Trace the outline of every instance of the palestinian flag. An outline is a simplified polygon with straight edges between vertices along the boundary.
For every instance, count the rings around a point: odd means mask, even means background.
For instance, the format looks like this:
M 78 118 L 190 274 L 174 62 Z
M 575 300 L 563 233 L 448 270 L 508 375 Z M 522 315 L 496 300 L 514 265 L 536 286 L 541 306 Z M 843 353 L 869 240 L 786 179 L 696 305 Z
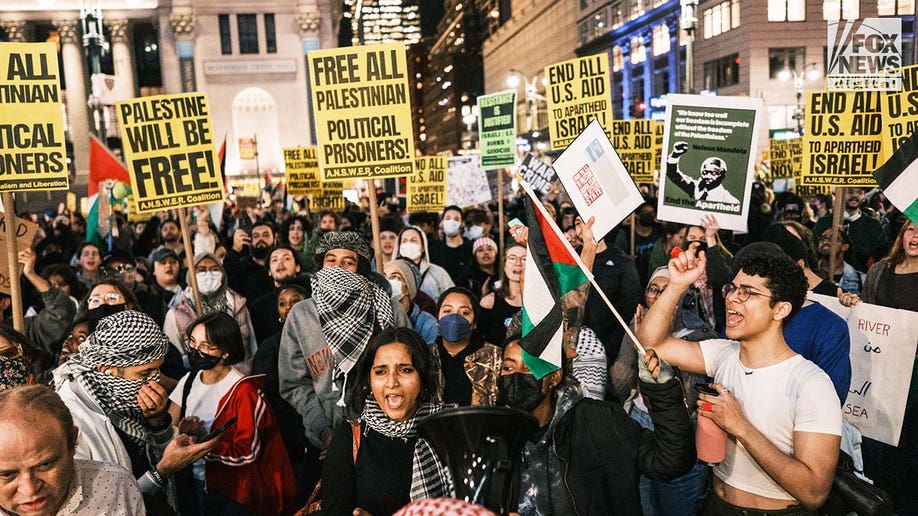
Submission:
M 99 215 L 100 185 L 109 180 L 114 182 L 111 194 L 122 201 L 130 192 L 130 180 L 128 172 L 123 163 L 115 157 L 107 147 L 94 136 L 90 134 L 90 150 L 88 188 L 88 199 L 90 208 L 87 218 L 87 241 L 92 242 L 98 237 Z
M 916 132 L 878 169 L 872 173 L 887 198 L 913 222 L 918 225 L 918 132 Z
M 564 298 L 574 294 L 588 279 L 581 260 L 528 185 L 521 182 L 529 196 L 525 200 L 527 219 L 529 223 L 528 254 L 524 277 L 522 312 L 522 335 L 523 361 L 538 380 L 562 366 L 564 331 Z

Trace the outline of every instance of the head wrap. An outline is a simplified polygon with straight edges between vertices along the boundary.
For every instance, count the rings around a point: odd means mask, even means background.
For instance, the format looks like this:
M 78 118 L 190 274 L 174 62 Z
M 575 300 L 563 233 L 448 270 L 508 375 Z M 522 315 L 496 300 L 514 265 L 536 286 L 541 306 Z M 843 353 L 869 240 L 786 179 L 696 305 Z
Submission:
M 384 265 L 384 272 L 396 272 L 401 275 L 404 280 L 407 287 L 409 299 L 413 300 L 417 294 L 417 288 L 419 281 L 419 274 L 416 266 L 404 259 L 392 259 Z
M 368 261 L 372 259 L 372 252 L 370 246 L 362 236 L 358 233 L 350 231 L 333 231 L 324 234 L 317 243 L 315 249 L 315 255 L 323 254 L 332 249 L 346 249 L 354 252 Z
M 497 245 L 494 240 L 489 237 L 480 237 L 473 242 L 472 247 L 473 254 L 475 254 L 479 248 L 486 246 L 491 246 L 496 252 Z
M 648 280 L 647 287 L 649 287 L 653 280 L 658 277 L 662 277 L 669 278 L 668 270 L 668 266 L 662 266 L 655 269 Z

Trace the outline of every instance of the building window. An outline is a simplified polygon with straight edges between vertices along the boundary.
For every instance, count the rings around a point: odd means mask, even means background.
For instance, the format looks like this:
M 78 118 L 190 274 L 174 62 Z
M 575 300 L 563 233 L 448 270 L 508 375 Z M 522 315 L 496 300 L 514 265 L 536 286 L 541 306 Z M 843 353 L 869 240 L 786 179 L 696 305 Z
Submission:
M 237 18 L 239 45 L 239 50 L 241 54 L 255 54 L 259 53 L 256 14 L 238 14 Z
M 805 21 L 806 0 L 768 0 L 768 20 L 773 22 L 794 21 Z
M 229 15 L 222 14 L 218 16 L 219 22 L 219 28 L 221 47 L 221 54 L 226 55 L 232 54 L 232 42 Z
M 275 26 L 275 17 L 273 13 L 264 14 L 264 21 L 265 33 L 266 49 L 267 53 L 277 53 L 276 33 Z
M 645 13 L 647 7 L 651 0 L 630 0 L 632 6 L 630 19 L 635 19 L 639 17 Z
M 914 0 L 878 0 L 877 5 L 877 12 L 879 16 L 911 15 L 915 13 L 915 5 Z
M 646 49 L 642 36 L 635 36 L 631 39 L 630 62 L 633 65 L 643 63 L 646 59 Z
M 824 20 L 857 20 L 859 17 L 859 0 L 823 0 L 823 14 Z
M 653 82 L 652 87 L 653 97 L 660 97 L 670 92 L 670 78 L 668 65 L 666 58 L 661 58 L 654 61 L 655 69 L 653 73 Z
M 623 55 L 622 50 L 620 46 L 617 45 L 612 48 L 612 71 L 615 72 L 621 71 L 624 65 L 623 60 Z
M 805 47 L 795 47 L 791 48 L 773 48 L 769 49 L 769 77 L 772 79 L 778 78 L 780 73 L 785 70 L 792 71 L 802 75 L 805 61 Z
M 665 24 L 657 25 L 653 30 L 653 36 L 652 51 L 654 56 L 665 54 L 669 52 L 671 47 L 670 40 L 670 34 L 669 27 Z
M 593 13 L 578 24 L 581 46 L 604 34 L 610 30 L 609 21 L 610 12 L 608 8 L 604 8 Z
M 703 17 L 704 39 L 708 39 L 739 27 L 740 23 L 740 18 L 739 14 L 740 8 L 739 0 L 728 0 L 703 11 Z
M 620 1 L 612 2 L 609 8 L 611 17 L 610 23 L 612 29 L 618 28 L 624 24 L 625 18 L 623 7 L 623 3 Z
M 721 88 L 735 85 L 739 83 L 739 68 L 740 60 L 739 55 L 735 53 L 728 56 L 713 60 L 704 63 L 704 89 L 709 90 L 715 90 Z

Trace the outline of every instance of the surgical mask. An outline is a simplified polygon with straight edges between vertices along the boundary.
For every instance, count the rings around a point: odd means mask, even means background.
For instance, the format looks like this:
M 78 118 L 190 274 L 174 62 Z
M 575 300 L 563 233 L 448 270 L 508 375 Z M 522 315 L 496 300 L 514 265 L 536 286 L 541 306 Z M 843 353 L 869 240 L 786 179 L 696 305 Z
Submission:
M 221 287 L 223 276 L 221 272 L 217 271 L 205 271 L 196 273 L 196 277 L 199 291 L 203 294 L 211 294 L 217 291 Z
M 4 357 L 0 357 L 0 391 L 24 385 L 26 385 L 28 377 L 30 373 L 30 365 L 28 361 L 25 357 L 20 355 L 12 358 Z
M 532 412 L 544 399 L 546 395 L 542 390 L 541 382 L 531 374 L 517 372 L 510 374 L 500 376 L 498 380 L 498 392 L 496 403 L 499 406 L 503 405 L 528 412 Z
M 399 252 L 400 256 L 407 258 L 410 260 L 414 261 L 418 260 L 421 256 L 421 248 L 419 244 L 412 242 L 402 242 L 399 248 Z
M 461 315 L 456 313 L 452 313 L 441 318 L 438 323 L 439 333 L 447 342 L 460 342 L 469 336 L 472 331 L 471 323 L 466 318 Z
M 402 290 L 403 285 L 402 281 L 396 278 L 391 278 L 388 280 L 392 291 L 391 295 L 391 299 L 395 301 L 400 301 L 403 295 Z
M 443 230 L 445 235 L 451 237 L 456 236 L 459 232 L 461 227 L 461 223 L 456 220 L 445 220 L 443 223 Z
M 119 304 L 103 304 L 87 312 L 87 319 L 89 331 L 90 333 L 94 332 L 97 326 L 102 319 L 108 316 L 124 311 L 126 307 L 126 303 L 121 303 Z
M 188 359 L 190 367 L 195 370 L 206 370 L 213 369 L 219 363 L 222 358 L 221 356 L 216 356 L 207 354 L 195 349 L 190 349 L 188 352 Z
M 479 238 L 483 235 L 483 227 L 475 225 L 470 227 L 466 230 L 465 237 L 473 241 Z

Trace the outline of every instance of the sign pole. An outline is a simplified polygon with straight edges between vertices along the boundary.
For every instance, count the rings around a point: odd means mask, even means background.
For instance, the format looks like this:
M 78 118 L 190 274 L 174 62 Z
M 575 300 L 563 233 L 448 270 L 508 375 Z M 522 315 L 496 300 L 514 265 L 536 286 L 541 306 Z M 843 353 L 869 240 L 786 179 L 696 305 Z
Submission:
M 375 179 L 368 177 L 367 182 L 368 187 L 367 190 L 370 209 L 372 234 L 374 254 L 374 258 L 376 263 L 376 271 L 381 272 L 383 265 L 381 247 L 380 232 L 376 191 Z
M 839 246 L 839 226 L 841 225 L 845 191 L 845 187 L 837 187 L 834 200 L 830 244 L 829 266 L 828 277 L 830 282 L 834 283 L 834 272 L 836 264 L 836 252 Z M 820 237 L 816 236 L 817 240 Z
M 24 332 L 24 324 L 22 300 L 18 256 L 17 225 L 15 213 L 13 193 L 9 192 L 2 192 L 2 199 L 5 211 L 6 231 L 6 241 L 7 255 L 9 270 L 10 289 L 13 315 L 13 325 L 14 329 L 20 332 Z
M 635 255 L 635 236 L 636 238 L 635 223 L 636 218 L 633 212 L 630 216 L 630 235 L 629 256 L 634 257 Z
M 186 267 L 190 273 L 189 276 L 197 316 L 200 317 L 203 315 L 203 309 L 196 277 L 193 252 L 193 247 L 191 243 L 190 231 L 187 220 L 187 209 L 183 207 L 178 209 L 183 242 L 184 246 L 185 254 Z
M 498 169 L 497 174 L 498 207 L 498 224 L 499 244 L 498 255 L 499 257 L 505 248 L 505 228 L 504 205 L 504 197 L 503 193 L 504 177 L 505 169 Z

